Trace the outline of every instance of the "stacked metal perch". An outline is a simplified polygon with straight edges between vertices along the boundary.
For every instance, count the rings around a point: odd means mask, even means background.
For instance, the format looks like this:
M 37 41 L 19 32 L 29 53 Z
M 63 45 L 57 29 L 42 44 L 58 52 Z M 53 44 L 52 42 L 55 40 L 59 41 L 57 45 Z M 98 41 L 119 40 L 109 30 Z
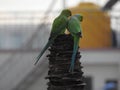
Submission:
M 55 40 L 53 44 L 51 45 L 49 49 L 50 53 L 51 54 L 47 55 L 49 62 L 49 66 L 48 77 L 47 75 L 46 79 L 49 79 L 48 85 L 48 89 L 46 90 L 83 90 L 85 85 L 84 81 L 83 80 L 83 73 L 81 69 L 82 69 L 82 67 L 80 61 L 79 61 L 81 56 L 79 51 L 77 52 L 75 64 L 75 68 L 73 73 L 69 72 L 70 65 L 72 53 L 73 51 L 73 38 L 70 34 L 68 35 L 64 34 L 59 36 L 55 39 Z

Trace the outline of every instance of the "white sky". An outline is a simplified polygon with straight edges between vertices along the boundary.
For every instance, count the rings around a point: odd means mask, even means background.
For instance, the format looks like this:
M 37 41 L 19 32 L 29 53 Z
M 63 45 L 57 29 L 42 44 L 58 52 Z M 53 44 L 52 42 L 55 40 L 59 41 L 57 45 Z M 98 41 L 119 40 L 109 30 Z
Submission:
M 45 10 L 46 10 L 46 9 L 49 5 L 51 1 L 52 1 L 54 0 L 0 0 L 0 11 L 32 11 L 30 10 L 34 11 L 34 10 L 36 11 L 43 10 L 41 11 Z M 80 2 L 82 2 L 89 1 L 98 3 L 99 5 L 103 5 L 104 3 L 108 1 L 109 0 L 65 0 L 66 4 L 66 6 L 70 6 L 68 7 L 73 6 L 74 6 L 78 4 Z M 59 10 L 57 9 L 61 9 L 63 5 L 61 4 L 63 4 L 63 0 L 55 0 L 53 1 L 58 3 L 55 4 L 55 5 L 54 9 Z
M 10 20 L 10 24 L 12 21 L 13 23 L 17 21 L 20 22 L 21 22 L 21 20 L 23 21 L 24 18 L 22 20 L 20 17 L 24 17 L 24 15 L 22 12 L 22 14 L 20 13 L 16 14 L 18 13 L 13 13 L 14 12 L 17 11 L 17 12 L 22 11 L 31 11 L 29 12 L 33 11 L 37 12 L 42 11 L 46 11 L 48 8 L 51 2 L 54 1 L 53 10 L 59 10 L 63 9 L 63 2 L 64 0 L 0 0 L 0 23 L 8 23 Z M 70 7 L 75 6 L 81 2 L 93 2 L 101 6 L 105 6 L 103 5 L 109 0 L 65 0 L 66 3 L 66 7 Z M 113 12 L 110 14 L 116 16 L 120 16 L 120 2 L 116 4 L 114 8 L 119 9 L 119 12 Z M 29 15 L 29 13 L 27 14 L 25 13 L 25 18 L 28 17 L 28 19 L 32 17 L 33 16 L 29 16 L 33 14 L 30 13 Z M 29 20 L 26 19 L 25 21 L 24 19 L 25 23 L 27 22 L 30 22 Z M 16 16 L 18 18 L 16 21 Z M 33 13 L 34 16 L 36 14 L 34 13 Z M 13 12 L 10 13 L 8 12 Z M 10 19 L 11 17 L 11 21 Z M 20 18 L 20 20 L 18 19 Z M 13 20 L 14 18 L 15 20 Z M 33 22 L 32 20 L 31 23 L 32 22 Z
M 30 17 L 32 16 L 30 16 L 31 14 L 29 15 L 27 15 L 28 19 L 26 19 L 26 15 L 25 14 L 25 19 L 23 13 L 21 15 L 20 13 L 18 14 L 13 12 L 26 11 L 24 12 L 29 11 L 35 11 L 37 12 L 42 11 L 46 11 L 48 8 L 50 4 L 53 0 L 0 0 L 0 24 L 6 24 L 10 23 L 8 24 L 24 23 L 26 24 L 27 23 L 34 23 L 38 21 L 40 19 L 34 19 Z M 68 7 L 70 7 L 75 6 L 81 2 L 93 2 L 101 6 L 105 6 L 103 5 L 109 0 L 65 0 L 67 8 Z M 54 10 L 61 10 L 63 7 L 63 0 L 54 0 L 55 5 L 54 3 L 53 7 L 54 5 Z M 118 31 L 120 31 L 120 26 L 117 25 L 120 25 L 120 20 L 117 20 L 117 22 L 113 20 L 112 19 L 111 26 L 112 28 Z M 110 13 L 114 16 L 120 16 L 120 2 L 118 3 L 116 3 L 118 4 L 114 6 L 115 11 L 117 9 L 119 9 L 119 12 L 114 12 L 114 11 Z M 31 18 L 30 20 L 29 17 Z

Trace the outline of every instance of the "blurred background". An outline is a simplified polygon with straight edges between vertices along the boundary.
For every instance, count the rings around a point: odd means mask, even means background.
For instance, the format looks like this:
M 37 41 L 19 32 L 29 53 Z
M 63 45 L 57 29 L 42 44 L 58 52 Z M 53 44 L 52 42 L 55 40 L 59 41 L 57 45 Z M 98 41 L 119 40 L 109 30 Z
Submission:
M 48 61 L 46 57 L 47 52 L 42 57 L 38 65 L 34 66 L 35 59 L 48 40 L 51 28 L 51 25 L 53 21 L 60 13 L 64 8 L 69 8 L 72 12 L 74 14 L 78 13 L 82 14 L 84 18 L 82 23 L 83 33 L 83 37 L 80 42 L 80 50 L 82 57 L 80 60 L 82 62 L 85 79 L 87 85 L 85 90 L 120 90 L 120 1 L 118 0 L 0 0 L 0 90 L 47 90 L 47 80 L 43 79 L 47 76 L 48 66 Z

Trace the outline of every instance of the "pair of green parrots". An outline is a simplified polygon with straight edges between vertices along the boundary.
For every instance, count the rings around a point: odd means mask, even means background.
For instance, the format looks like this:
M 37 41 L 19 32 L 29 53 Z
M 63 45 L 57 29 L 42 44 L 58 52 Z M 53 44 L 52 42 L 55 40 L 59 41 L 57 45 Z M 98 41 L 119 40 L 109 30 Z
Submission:
M 36 61 L 35 64 L 36 65 L 43 54 L 54 41 L 57 36 L 61 34 L 65 34 L 64 33 L 66 29 L 66 27 L 69 32 L 70 32 L 74 39 L 74 43 L 73 52 L 71 60 L 71 64 L 70 67 L 69 72 L 74 72 L 74 66 L 76 55 L 78 49 L 79 43 L 79 37 L 80 39 L 82 32 L 81 34 L 82 29 L 81 31 L 80 21 L 81 22 L 83 18 L 80 14 L 78 14 L 71 16 L 72 15 L 70 10 L 66 9 L 62 11 L 60 15 L 56 18 L 55 19 L 53 22 L 51 31 L 50 35 L 49 40 L 38 56 Z

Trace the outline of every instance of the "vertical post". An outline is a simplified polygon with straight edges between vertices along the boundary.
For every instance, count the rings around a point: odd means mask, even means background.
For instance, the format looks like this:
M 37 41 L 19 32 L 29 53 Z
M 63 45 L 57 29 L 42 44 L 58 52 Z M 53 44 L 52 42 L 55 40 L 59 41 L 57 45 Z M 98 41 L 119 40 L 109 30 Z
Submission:
M 63 9 L 67 8 L 66 7 L 66 4 L 65 0 L 62 1 L 63 5 Z
M 118 79 L 118 90 L 120 90 L 120 78 L 119 76 Z M 120 61 L 118 65 L 119 71 L 119 75 L 120 77 Z
M 47 75 L 46 79 L 49 79 L 48 85 L 48 89 L 46 90 L 84 90 L 84 86 L 85 86 L 83 74 L 82 68 L 84 68 L 81 65 L 80 61 L 79 61 L 81 57 L 80 53 L 78 50 L 76 57 L 74 72 L 69 72 L 69 71 L 71 60 L 72 55 L 73 51 L 73 47 L 74 43 L 73 38 L 71 35 L 67 35 L 63 34 L 63 35 L 58 36 L 55 40 L 53 44 L 51 45 L 50 50 L 49 48 L 50 53 L 51 54 L 47 55 L 49 62 L 49 66 L 48 77 Z

